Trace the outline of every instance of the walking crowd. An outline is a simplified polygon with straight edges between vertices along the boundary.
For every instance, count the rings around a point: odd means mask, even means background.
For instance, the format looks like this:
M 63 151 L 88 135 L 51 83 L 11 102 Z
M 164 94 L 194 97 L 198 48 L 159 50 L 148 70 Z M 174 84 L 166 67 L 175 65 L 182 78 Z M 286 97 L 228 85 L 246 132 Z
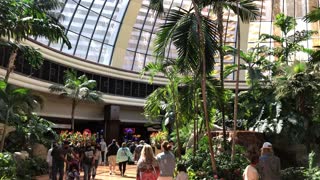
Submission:
M 161 145 L 162 152 L 156 155 L 155 154 L 155 149 L 150 145 L 141 140 L 139 143 L 135 142 L 123 142 L 120 147 L 114 138 L 108 146 L 103 138 L 99 143 L 93 142 L 80 143 L 76 145 L 70 144 L 70 141 L 63 141 L 61 144 L 53 143 L 52 148 L 48 150 L 47 161 L 49 165 L 49 171 L 50 180 L 63 180 L 64 178 L 68 180 L 80 180 L 80 171 L 83 171 L 83 179 L 86 180 L 95 179 L 96 173 L 100 161 L 100 165 L 109 165 L 109 175 L 116 175 L 116 165 L 118 164 L 121 176 L 125 176 L 126 168 L 127 164 L 137 164 L 136 179 L 139 180 L 169 180 L 173 179 L 175 169 L 176 165 L 174 153 L 172 151 L 172 144 L 165 140 Z M 176 179 L 179 180 L 187 180 L 188 178 L 185 168 L 181 165 L 177 167 L 180 171 Z
M 93 142 L 81 143 L 75 146 L 66 141 L 59 145 L 54 143 L 51 149 L 48 150 L 47 163 L 48 161 L 50 172 L 50 180 L 57 180 L 57 176 L 59 173 L 59 180 L 64 180 L 64 174 L 67 180 L 80 180 L 80 171 L 83 171 L 84 176 L 83 180 L 94 180 L 96 175 L 97 169 L 100 161 L 100 165 L 109 165 L 109 175 L 116 175 L 116 165 L 118 164 L 121 176 L 125 176 L 126 168 L 127 164 L 137 164 L 136 176 L 136 180 L 173 180 L 174 174 L 176 180 L 188 180 L 188 175 L 185 166 L 182 164 L 177 164 L 177 172 L 175 175 L 176 164 L 175 157 L 172 148 L 172 142 L 164 141 L 161 145 L 161 152 L 155 155 L 155 149 L 150 145 L 141 140 L 138 145 L 136 142 L 123 142 L 120 147 L 115 139 L 107 146 L 107 145 L 103 138 L 99 143 Z M 250 159 L 251 163 L 245 168 L 243 175 L 243 180 L 280 180 L 280 159 L 273 154 L 272 144 L 266 141 L 261 148 L 261 156 L 253 155 Z

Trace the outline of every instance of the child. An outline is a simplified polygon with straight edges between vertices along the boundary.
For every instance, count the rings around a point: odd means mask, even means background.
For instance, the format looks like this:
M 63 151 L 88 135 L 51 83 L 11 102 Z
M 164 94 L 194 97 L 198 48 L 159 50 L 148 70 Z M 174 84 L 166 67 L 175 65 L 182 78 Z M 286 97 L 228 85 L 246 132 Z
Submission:
M 177 164 L 177 169 L 178 173 L 176 177 L 176 180 L 188 180 L 188 174 L 186 172 L 186 168 L 184 164 Z
M 259 176 L 258 172 L 256 168 L 256 166 L 259 161 L 259 156 L 255 155 L 253 155 L 250 159 L 251 164 L 247 166 L 244 171 L 243 175 L 243 179 L 246 180 L 259 180 Z

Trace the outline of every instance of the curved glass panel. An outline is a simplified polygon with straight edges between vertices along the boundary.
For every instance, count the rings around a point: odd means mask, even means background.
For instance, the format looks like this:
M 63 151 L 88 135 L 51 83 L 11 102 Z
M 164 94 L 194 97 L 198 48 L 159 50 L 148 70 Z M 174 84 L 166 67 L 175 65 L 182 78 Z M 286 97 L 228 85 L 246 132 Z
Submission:
M 66 29 L 66 33 L 72 45 L 72 49 L 68 50 L 66 46 L 62 44 L 53 44 L 44 39 L 39 38 L 38 41 L 55 49 L 74 56 L 90 61 L 107 65 L 111 65 L 111 59 L 114 47 L 123 18 L 130 0 L 66 0 L 64 5 L 60 11 L 61 13 L 60 22 Z
M 249 39 L 241 39 L 241 41 L 246 41 L 246 45 L 245 49 L 255 46 L 261 34 L 278 34 L 279 30 L 273 26 L 276 14 L 281 13 L 295 17 L 298 24 L 295 30 L 313 30 L 318 31 L 319 27 L 313 24 L 302 21 L 302 17 L 313 8 L 319 6 L 318 0 L 262 0 L 254 2 L 261 10 L 261 15 L 257 20 L 253 21 L 249 24 L 249 28 L 242 29 L 246 31 L 240 34 L 247 34 Z M 132 31 L 130 40 L 129 40 L 124 64 L 123 68 L 128 70 L 139 71 L 148 63 L 155 61 L 152 55 L 153 45 L 153 41 L 155 37 L 155 34 L 159 25 L 164 23 L 163 20 L 155 15 L 154 11 L 149 9 L 149 0 L 144 0 L 135 24 Z M 224 38 L 225 44 L 235 47 L 237 28 L 237 19 L 234 13 L 229 10 L 225 9 L 223 17 L 224 25 Z M 169 12 L 172 8 L 179 7 L 187 9 L 191 8 L 191 0 L 164 0 L 165 6 L 165 12 Z M 302 43 L 306 46 L 310 48 L 318 41 L 318 35 L 311 38 L 313 39 Z M 212 9 L 209 7 L 202 10 L 202 14 L 206 14 L 210 17 L 214 19 L 216 18 Z M 173 46 L 168 49 L 167 58 L 176 58 L 177 55 Z M 224 59 L 224 64 L 230 64 L 234 63 L 234 58 L 230 56 L 226 56 Z M 269 46 L 274 46 L 273 42 L 269 41 L 262 44 Z M 219 61 L 217 58 L 216 69 L 219 70 Z M 233 76 L 230 76 L 229 79 L 233 79 Z M 303 57 L 300 52 L 299 57 Z
M 66 29 L 66 33 L 72 44 L 73 48 L 68 50 L 66 46 L 62 44 L 54 44 L 43 38 L 39 38 L 36 40 L 59 51 L 90 61 L 106 65 L 110 65 L 113 58 L 113 53 L 121 25 L 125 15 L 130 16 L 126 11 L 129 5 L 129 0 L 65 0 L 65 5 L 60 9 L 61 15 L 60 20 Z M 258 0 L 254 3 L 261 9 L 261 15 L 258 19 L 251 22 L 247 27 L 243 26 L 240 28 L 242 36 L 241 41 L 244 50 L 255 46 L 261 34 L 270 34 L 281 35 L 279 29 L 273 26 L 276 14 L 281 13 L 295 17 L 298 24 L 295 30 L 312 30 L 319 31 L 319 23 L 305 23 L 302 19 L 304 15 L 315 7 L 319 7 L 319 0 Z M 154 11 L 149 8 L 150 0 L 141 0 L 142 3 L 132 28 L 129 41 L 127 42 L 127 46 L 122 66 L 123 69 L 134 71 L 139 71 L 147 64 L 155 61 L 153 54 L 153 42 L 155 38 L 155 34 L 158 30 L 159 26 L 165 22 Z M 235 47 L 236 41 L 237 23 L 237 19 L 232 11 L 225 9 L 223 17 L 224 31 L 224 38 L 225 44 Z M 190 9 L 192 2 L 191 0 L 163 0 L 166 14 L 174 8 L 181 7 L 185 9 Z M 310 48 L 315 45 L 319 45 L 319 38 L 316 34 L 311 40 L 301 43 Z M 174 46 L 172 45 L 167 48 L 167 58 L 176 58 L 177 54 Z M 211 8 L 209 7 L 202 10 L 202 14 L 207 15 L 213 19 L 217 18 Z M 224 59 L 224 63 L 229 64 L 234 63 L 234 58 L 227 55 Z M 261 44 L 271 47 L 277 46 L 273 41 L 269 40 Z M 296 56 L 303 59 L 307 58 L 305 54 L 300 53 Z M 219 61 L 217 58 L 216 69 L 219 70 Z M 233 80 L 233 75 L 228 78 Z

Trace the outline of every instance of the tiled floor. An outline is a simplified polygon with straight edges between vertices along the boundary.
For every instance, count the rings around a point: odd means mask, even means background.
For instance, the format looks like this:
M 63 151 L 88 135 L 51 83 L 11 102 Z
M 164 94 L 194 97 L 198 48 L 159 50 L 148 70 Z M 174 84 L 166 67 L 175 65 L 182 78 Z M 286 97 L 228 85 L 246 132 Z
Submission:
M 125 176 L 123 177 L 120 175 L 120 171 L 118 170 L 116 171 L 116 175 L 110 175 L 109 172 L 109 167 L 107 166 L 99 166 L 97 170 L 98 171 L 96 176 L 95 180 L 123 180 L 136 179 L 136 165 L 127 165 L 126 172 L 125 171 Z M 49 180 L 49 179 L 48 175 L 44 175 L 36 178 L 38 180 Z M 83 172 L 81 173 L 81 177 L 80 179 L 82 180 Z

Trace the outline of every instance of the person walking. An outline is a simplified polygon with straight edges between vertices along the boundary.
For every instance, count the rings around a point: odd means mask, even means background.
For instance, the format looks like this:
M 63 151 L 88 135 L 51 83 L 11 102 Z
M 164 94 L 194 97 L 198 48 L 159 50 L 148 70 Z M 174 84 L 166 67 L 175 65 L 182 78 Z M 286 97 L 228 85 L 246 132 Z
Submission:
M 141 155 L 137 163 L 137 169 L 136 180 L 144 180 L 146 179 L 155 180 L 158 178 L 159 174 L 159 165 L 154 155 L 153 150 L 151 146 L 147 144 L 145 144 L 141 152 Z
M 168 141 L 164 141 L 161 145 L 162 152 L 157 155 L 156 158 L 159 164 L 160 170 L 160 175 L 158 178 L 158 180 L 172 180 L 173 178 L 175 167 L 176 166 L 175 157 L 171 151 L 171 147 L 172 148 Z
M 125 176 L 126 166 L 127 162 L 131 159 L 132 159 L 132 155 L 128 147 L 126 147 L 126 143 L 124 142 L 123 141 L 121 148 L 119 148 L 116 156 L 116 162 L 119 163 L 119 167 L 121 174 L 121 176 Z
M 68 163 L 66 156 L 67 153 L 70 153 L 69 143 L 68 141 L 64 141 L 63 144 L 63 146 L 58 146 L 54 147 L 51 153 L 52 157 L 52 180 L 57 180 L 57 175 L 59 172 L 59 180 L 63 180 L 64 174 L 64 163 Z
M 101 154 L 101 149 L 100 144 L 96 144 L 95 148 L 94 157 L 94 164 L 92 170 L 92 179 L 95 180 L 96 172 L 97 174 L 97 169 L 98 167 Z
M 91 147 L 91 143 L 88 142 L 86 145 L 85 149 L 81 157 L 83 169 L 84 171 L 84 180 L 90 180 L 92 169 L 94 166 L 95 159 L 94 155 L 95 149 L 92 145 Z
M 54 143 L 52 143 L 51 146 L 52 147 L 48 150 L 47 155 L 46 162 L 48 163 L 49 173 L 49 179 L 52 180 L 52 155 L 51 154 L 53 149 Z
M 253 155 L 253 157 L 252 155 L 250 159 L 250 163 L 245 169 L 243 175 L 243 179 L 246 180 L 259 180 L 259 174 L 256 168 L 256 166 L 259 160 L 259 156 L 257 155 Z
M 101 154 L 101 165 L 105 165 L 106 164 L 105 159 L 105 152 L 107 147 L 106 143 L 103 138 L 102 138 L 100 142 Z
M 116 163 L 116 157 L 119 147 L 117 144 L 116 140 L 114 139 L 113 139 L 111 144 L 107 147 L 107 153 L 106 155 L 108 159 L 109 166 L 110 172 L 110 174 L 111 176 L 113 172 L 115 175 Z
M 280 159 L 276 156 L 274 155 L 272 145 L 270 142 L 265 142 L 262 147 L 261 150 L 261 155 L 259 159 L 259 162 L 257 166 L 258 171 L 261 177 L 261 180 L 279 180 L 281 179 L 280 174 Z
M 137 145 L 134 151 L 134 161 L 137 162 L 139 160 L 142 149 L 145 143 L 145 141 L 144 140 L 140 140 L 139 145 Z

